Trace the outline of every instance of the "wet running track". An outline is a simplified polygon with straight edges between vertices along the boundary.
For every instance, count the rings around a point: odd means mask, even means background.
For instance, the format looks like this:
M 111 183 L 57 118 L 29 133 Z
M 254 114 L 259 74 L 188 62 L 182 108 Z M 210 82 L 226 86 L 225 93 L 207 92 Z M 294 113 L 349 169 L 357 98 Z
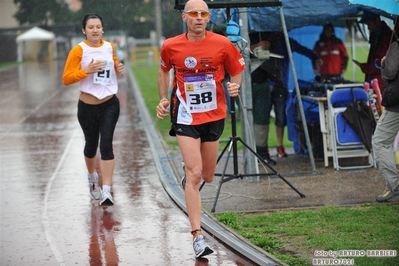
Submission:
M 167 166 L 154 155 L 155 144 L 148 137 L 148 132 L 154 133 L 140 113 L 128 74 L 126 81 L 122 81 L 118 95 L 121 103 L 121 113 L 115 133 L 114 148 L 116 163 L 113 187 L 115 205 L 111 207 L 101 207 L 89 195 L 86 170 L 83 157 L 84 138 L 76 117 L 79 92 L 76 84 L 65 88 L 61 82 L 64 61 L 31 62 L 0 71 L 0 142 L 1 196 L 1 265 L 190 265 L 254 265 L 258 264 L 233 251 L 217 240 L 217 235 L 204 235 L 215 253 L 202 260 L 195 260 L 191 240 L 188 218 L 179 203 L 171 199 L 170 194 L 181 196 L 182 192 Z M 172 185 L 165 189 L 160 177 L 173 180 Z M 214 226 L 210 222 L 207 229 Z

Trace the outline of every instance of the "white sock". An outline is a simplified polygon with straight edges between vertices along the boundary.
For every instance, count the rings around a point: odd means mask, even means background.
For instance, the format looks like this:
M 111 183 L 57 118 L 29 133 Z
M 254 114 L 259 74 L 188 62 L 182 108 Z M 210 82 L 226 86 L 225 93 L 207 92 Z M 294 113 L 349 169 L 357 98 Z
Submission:
M 103 185 L 102 188 L 103 191 L 106 191 L 111 192 L 111 186 L 109 185 Z
M 89 173 L 88 176 L 88 178 L 90 182 L 97 182 L 98 180 L 98 175 L 96 171 L 92 172 L 94 173 Z

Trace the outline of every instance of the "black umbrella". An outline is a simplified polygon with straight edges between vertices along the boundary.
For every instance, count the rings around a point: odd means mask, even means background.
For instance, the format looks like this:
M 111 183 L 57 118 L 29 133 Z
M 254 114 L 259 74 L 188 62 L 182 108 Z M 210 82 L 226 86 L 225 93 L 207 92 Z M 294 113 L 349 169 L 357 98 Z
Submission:
M 346 109 L 342 114 L 345 119 L 349 125 L 353 128 L 360 138 L 369 152 L 371 152 L 372 146 L 372 136 L 374 132 L 376 126 L 376 122 L 373 114 L 369 105 L 367 105 L 366 101 L 362 100 L 356 100 L 355 94 L 352 88 L 352 92 L 354 101 L 349 104 Z

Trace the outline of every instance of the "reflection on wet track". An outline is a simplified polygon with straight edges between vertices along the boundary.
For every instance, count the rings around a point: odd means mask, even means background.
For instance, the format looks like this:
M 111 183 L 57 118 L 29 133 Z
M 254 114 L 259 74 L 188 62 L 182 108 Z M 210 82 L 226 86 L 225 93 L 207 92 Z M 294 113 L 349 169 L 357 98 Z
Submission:
M 163 188 L 159 176 L 144 128 L 145 121 L 141 121 L 135 100 L 127 82 L 122 81 L 118 95 L 121 103 L 121 113 L 114 137 L 114 150 L 116 161 L 113 189 L 115 207 L 101 207 L 89 195 L 86 170 L 83 158 L 84 138 L 76 118 L 78 93 L 77 85 L 66 87 L 61 84 L 63 61 L 25 63 L 13 68 L 0 71 L 0 109 L 1 215 L 1 265 L 255 265 L 248 260 L 236 254 L 206 234 L 206 238 L 216 252 L 204 260 L 194 260 L 188 217 L 170 198 Z

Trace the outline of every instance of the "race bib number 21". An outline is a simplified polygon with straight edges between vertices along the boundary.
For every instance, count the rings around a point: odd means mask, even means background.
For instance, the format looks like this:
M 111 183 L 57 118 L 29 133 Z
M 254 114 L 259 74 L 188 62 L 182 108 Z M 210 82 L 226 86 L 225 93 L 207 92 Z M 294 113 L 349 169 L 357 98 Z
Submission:
M 93 82 L 96 84 L 102 85 L 106 85 L 110 83 L 109 82 L 111 78 L 112 73 L 112 69 L 114 66 L 112 61 L 106 61 L 104 60 L 105 67 L 102 72 L 97 72 L 93 74 Z

